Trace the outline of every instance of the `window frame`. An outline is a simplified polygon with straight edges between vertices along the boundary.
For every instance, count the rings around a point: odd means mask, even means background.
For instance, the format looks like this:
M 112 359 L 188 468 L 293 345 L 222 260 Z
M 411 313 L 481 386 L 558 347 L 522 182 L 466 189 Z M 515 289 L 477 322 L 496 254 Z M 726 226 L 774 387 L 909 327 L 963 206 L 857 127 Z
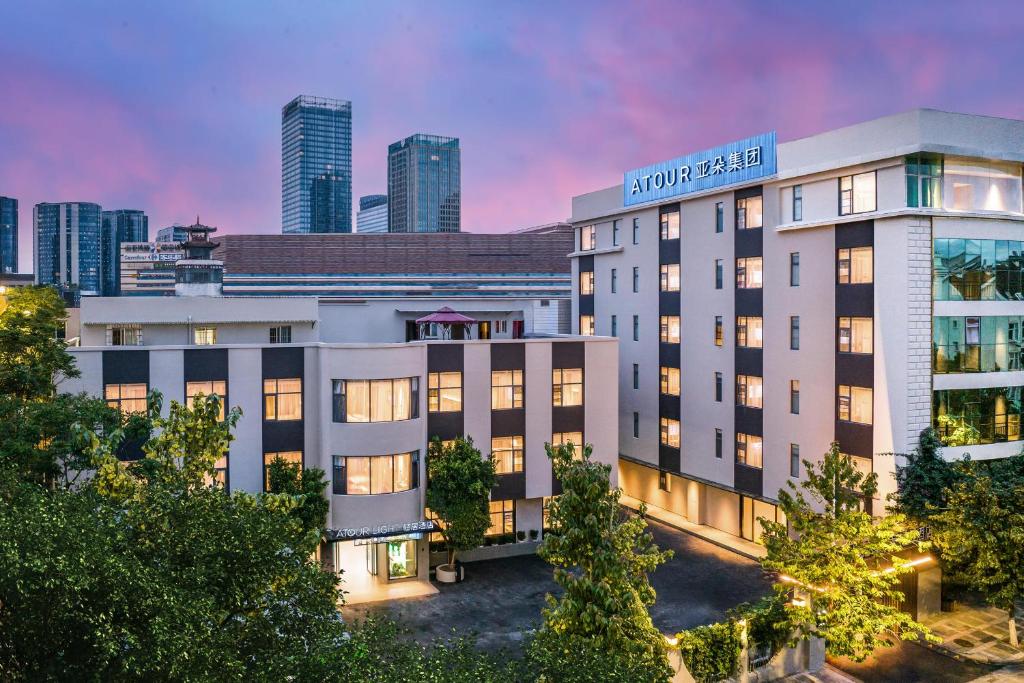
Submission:
M 290 463 L 293 467 L 297 466 L 300 476 L 304 470 L 304 454 L 303 450 L 298 450 L 294 451 L 272 451 L 263 453 L 263 492 L 269 491 L 269 467 L 275 458 L 279 456 L 283 459 Z M 298 455 L 298 462 L 293 462 L 290 457 L 284 457 L 293 455 Z
M 837 385 L 836 417 L 837 421 L 868 426 L 873 424 L 873 388 L 869 387 L 861 387 L 853 385 Z M 854 396 L 855 389 L 861 392 L 867 392 L 869 398 L 868 403 L 868 407 L 870 414 L 867 422 L 857 420 L 853 420 Z M 846 417 L 843 417 L 844 411 L 843 403 L 845 398 L 846 404 Z M 846 390 L 845 396 L 844 389 Z
M 217 326 L 196 326 L 192 328 L 192 345 L 199 346 L 217 345 Z
M 391 454 L 369 455 L 332 455 L 331 495 L 337 495 L 354 496 L 389 495 L 408 492 L 419 488 L 419 462 L 420 450 Z M 367 459 L 367 492 L 351 492 L 348 479 L 350 459 Z M 374 472 L 380 470 L 372 465 L 375 458 L 387 458 L 391 460 L 391 490 L 381 490 L 374 492 Z M 397 489 L 396 458 L 409 457 L 409 487 Z
M 789 346 L 790 350 L 800 350 L 800 315 L 790 316 L 790 321 L 789 332 L 790 342 Z
M 521 369 L 509 369 L 505 370 L 491 370 L 491 410 L 511 410 L 524 408 L 525 400 L 525 371 Z M 508 405 L 498 406 L 499 403 L 504 403 L 498 398 L 507 393 Z M 496 379 L 504 379 L 507 374 L 510 383 L 496 383 Z
M 679 344 L 681 340 L 681 317 L 677 315 L 659 315 L 659 343 Z M 674 338 L 672 334 L 673 326 L 673 320 L 675 333 Z
M 790 287 L 798 287 L 800 284 L 800 252 L 790 252 Z
M 216 395 L 220 400 L 219 421 L 224 422 L 226 413 L 225 410 L 227 399 L 227 380 L 187 380 L 185 383 L 185 403 L 187 408 L 192 409 L 194 404 L 194 397 L 201 393 L 205 396 Z M 193 385 L 205 385 L 210 387 L 210 391 L 205 391 L 191 386 Z M 222 385 L 222 391 L 217 391 L 217 385 Z
M 865 246 L 837 248 L 836 253 L 836 278 L 837 284 L 844 285 L 850 285 L 873 284 L 874 280 L 873 276 L 874 270 L 873 245 L 863 245 Z M 870 255 L 870 279 L 854 281 L 854 252 L 861 252 L 867 250 Z M 846 271 L 844 276 L 843 267 L 844 262 Z
M 754 256 L 752 257 L 740 257 L 736 258 L 736 288 L 745 290 L 750 289 L 763 289 L 763 256 Z M 760 282 L 755 286 L 746 284 L 748 271 L 752 273 L 756 272 L 760 273 Z M 755 271 L 752 267 L 755 262 L 759 263 L 759 268 Z M 756 281 L 752 277 L 750 281 Z
M 464 400 L 463 375 L 462 371 L 439 371 L 435 372 L 428 372 L 427 396 L 428 400 L 428 413 L 457 413 L 463 411 Z M 442 409 L 445 401 L 451 402 L 451 397 L 443 399 L 445 389 L 458 389 L 457 409 Z M 458 385 L 442 385 L 442 378 L 455 374 L 458 379 Z
M 877 170 L 873 170 L 842 176 L 838 178 L 839 195 L 838 210 L 838 216 L 854 215 L 873 212 L 877 210 Z M 871 177 L 871 191 L 872 203 L 870 208 L 857 208 L 858 178 L 862 180 Z M 844 189 L 844 181 L 849 181 L 849 187 Z M 844 209 L 844 204 L 848 201 L 848 206 Z
M 525 440 L 523 435 L 511 435 L 507 436 L 492 436 L 490 457 L 495 466 L 495 472 L 498 476 L 525 472 Z M 508 445 L 500 448 L 495 445 L 497 441 L 507 441 Z M 511 470 L 503 471 L 506 460 L 511 464 Z M 499 469 L 499 461 L 502 465 Z
M 836 349 L 837 353 L 856 355 L 869 355 L 873 354 L 873 317 L 857 316 L 837 316 Z M 855 343 L 854 332 L 855 328 L 854 321 L 868 321 L 868 327 L 867 344 L 870 350 L 864 351 L 854 351 Z M 846 338 L 844 343 L 844 329 L 846 332 Z M 846 321 L 846 325 L 844 328 L 844 321 Z
M 746 348 L 759 349 L 763 348 L 763 316 L 736 316 L 735 333 L 735 344 L 737 348 Z M 757 343 L 749 343 L 753 339 Z
M 594 251 L 596 248 L 596 226 L 592 224 L 580 227 L 579 248 L 580 251 Z
M 593 314 L 579 314 L 579 334 L 582 336 L 595 336 L 595 322 Z M 585 321 L 588 325 L 584 326 Z
M 680 421 L 675 419 L 664 416 L 659 416 L 659 444 L 678 449 L 681 443 L 681 430 Z
M 790 379 L 790 414 L 796 415 L 800 415 L 800 380 L 796 379 Z
M 659 368 L 659 394 L 666 396 L 680 397 L 681 393 L 681 375 L 680 368 L 661 365 Z
M 304 405 L 303 397 L 304 383 L 302 377 L 283 377 L 281 378 L 264 378 L 263 383 L 263 420 L 269 422 L 291 422 L 304 420 Z M 278 406 L 281 396 L 291 396 L 298 395 L 298 417 L 282 418 L 278 416 L 280 412 Z M 279 390 L 279 384 L 283 382 L 297 381 L 299 385 L 298 391 L 292 391 L 284 392 Z M 274 382 L 275 389 L 271 393 L 267 391 L 269 382 Z M 273 412 L 269 408 L 270 404 L 267 399 L 272 399 L 273 405 Z
M 144 382 L 112 382 L 104 384 L 104 392 L 103 396 L 107 406 L 113 408 L 123 415 L 144 414 L 148 411 L 148 402 L 149 384 Z M 124 396 L 125 389 L 130 387 L 136 389 L 142 386 L 143 392 L 141 397 L 136 396 L 128 397 Z M 110 388 L 117 388 L 116 396 L 110 396 Z M 125 403 L 138 407 L 131 409 L 125 409 Z
M 755 469 L 763 470 L 763 437 L 758 435 L 752 435 L 741 432 L 737 432 L 735 442 L 735 462 L 740 465 Z M 757 452 L 757 464 L 752 464 L 751 454 Z M 756 449 L 751 449 L 756 444 L 760 447 Z
M 337 423 L 356 424 L 402 422 L 419 418 L 419 376 L 397 378 L 349 379 L 332 379 L 332 421 Z M 365 384 L 368 414 L 366 420 L 350 420 L 348 413 L 348 400 L 350 395 L 349 384 Z M 374 406 L 374 384 L 390 383 L 391 405 L 391 419 L 375 419 L 373 414 Z M 408 416 L 399 419 L 394 417 L 397 413 L 399 392 L 395 390 L 396 382 L 409 382 L 409 407 Z
M 736 405 L 747 408 L 756 409 L 763 409 L 764 398 L 763 387 L 763 377 L 738 373 L 736 376 Z M 756 386 L 760 390 L 756 392 L 751 392 Z
M 764 216 L 763 195 L 754 195 L 749 197 L 741 197 L 735 199 L 736 224 L 736 231 L 762 229 L 764 221 Z M 752 203 L 755 199 L 759 208 L 758 212 L 753 215 L 758 215 L 758 225 L 753 225 L 748 224 L 748 203 Z
M 677 263 L 673 264 L 660 264 L 659 269 L 659 283 L 661 292 L 679 292 L 681 280 L 680 264 Z M 673 284 L 673 268 L 674 270 L 674 287 Z
M 721 290 L 724 288 L 724 259 L 714 259 L 715 277 L 715 290 Z
M 724 202 L 719 201 L 715 205 L 715 233 L 718 234 L 724 233 Z
M 802 184 L 797 184 L 792 186 L 791 195 L 791 218 L 792 222 L 799 222 L 803 220 L 803 207 Z
M 714 345 L 717 347 L 724 347 L 724 317 L 716 314 L 714 321 Z
M 271 326 L 269 330 L 269 344 L 285 344 L 292 343 L 292 325 L 280 325 L 278 326 Z M 288 337 L 285 339 L 281 337 Z
M 577 368 L 552 368 L 552 407 L 575 407 L 584 405 L 585 377 L 584 367 Z M 579 402 L 566 402 L 566 387 L 573 387 L 578 386 L 578 390 Z M 579 371 L 579 382 L 566 381 L 566 373 Z
M 595 276 L 594 271 L 584 270 L 579 272 L 579 296 L 589 296 L 594 294 L 595 282 Z
M 633 228 L 632 243 L 634 245 L 639 245 L 639 218 L 635 216 L 632 220 L 632 230 Z
M 679 239 L 681 232 L 681 213 L 678 211 L 669 211 L 661 212 L 659 216 L 659 232 L 660 240 L 663 241 L 675 239 Z M 674 225 L 670 217 L 675 217 Z

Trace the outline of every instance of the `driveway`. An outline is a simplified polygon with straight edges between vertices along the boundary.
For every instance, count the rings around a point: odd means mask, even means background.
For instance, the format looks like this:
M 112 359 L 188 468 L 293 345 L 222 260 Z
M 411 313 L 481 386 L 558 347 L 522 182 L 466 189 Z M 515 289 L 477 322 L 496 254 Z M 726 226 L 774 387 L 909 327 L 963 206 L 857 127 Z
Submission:
M 383 614 L 399 621 L 412 630 L 412 636 L 422 642 L 459 633 L 476 632 L 481 647 L 492 650 L 516 646 L 524 632 L 539 626 L 545 595 L 560 590 L 552 579 L 552 568 L 535 555 L 466 564 L 466 581 L 456 585 L 436 584 L 441 592 L 431 596 L 343 607 L 342 612 L 346 619 L 360 619 L 369 614 Z M 650 609 L 655 626 L 668 634 L 722 619 L 727 610 L 742 602 L 755 600 L 770 591 L 770 582 L 763 577 L 759 564 L 654 520 L 647 520 L 659 548 L 674 550 L 675 556 L 652 575 L 652 583 L 657 592 L 657 603 Z

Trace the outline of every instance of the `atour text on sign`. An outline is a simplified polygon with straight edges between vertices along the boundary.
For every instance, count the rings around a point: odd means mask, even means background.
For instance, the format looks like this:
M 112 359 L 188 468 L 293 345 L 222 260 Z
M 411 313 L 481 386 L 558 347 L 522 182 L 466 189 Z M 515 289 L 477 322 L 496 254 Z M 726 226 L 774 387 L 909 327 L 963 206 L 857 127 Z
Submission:
M 341 541 L 391 536 L 416 532 L 435 531 L 435 526 L 432 520 L 424 520 L 397 524 L 383 524 L 359 527 L 334 529 L 327 529 L 326 535 L 327 541 Z
M 624 176 L 624 207 L 750 181 L 774 175 L 776 171 L 776 133 L 772 131 L 760 135 L 626 172 Z

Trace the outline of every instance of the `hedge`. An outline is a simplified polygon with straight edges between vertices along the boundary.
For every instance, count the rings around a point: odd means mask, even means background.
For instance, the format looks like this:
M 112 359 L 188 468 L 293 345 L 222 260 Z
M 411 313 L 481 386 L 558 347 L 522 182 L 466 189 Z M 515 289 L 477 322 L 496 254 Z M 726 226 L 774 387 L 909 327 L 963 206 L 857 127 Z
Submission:
M 742 649 L 741 628 L 735 620 L 698 627 L 677 634 L 679 651 L 686 668 L 696 681 L 705 683 L 727 679 L 736 674 Z

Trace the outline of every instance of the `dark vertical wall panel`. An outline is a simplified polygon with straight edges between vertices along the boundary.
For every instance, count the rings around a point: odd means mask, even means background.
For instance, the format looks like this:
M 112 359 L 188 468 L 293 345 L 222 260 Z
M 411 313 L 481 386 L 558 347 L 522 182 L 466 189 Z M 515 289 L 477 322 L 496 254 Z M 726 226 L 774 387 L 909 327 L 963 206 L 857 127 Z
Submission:
M 874 388 L 874 355 L 840 353 L 838 349 L 838 319 L 832 332 L 836 340 L 835 387 L 834 392 L 835 438 L 842 452 L 852 455 L 868 458 L 873 458 L 873 426 L 841 421 L 838 418 L 838 385 L 844 385 Z M 874 317 L 874 284 L 839 284 L 836 276 L 836 317 Z M 833 267 L 838 274 L 838 249 L 873 246 L 874 226 L 873 221 L 867 220 L 835 225 L 835 251 L 833 258 Z

